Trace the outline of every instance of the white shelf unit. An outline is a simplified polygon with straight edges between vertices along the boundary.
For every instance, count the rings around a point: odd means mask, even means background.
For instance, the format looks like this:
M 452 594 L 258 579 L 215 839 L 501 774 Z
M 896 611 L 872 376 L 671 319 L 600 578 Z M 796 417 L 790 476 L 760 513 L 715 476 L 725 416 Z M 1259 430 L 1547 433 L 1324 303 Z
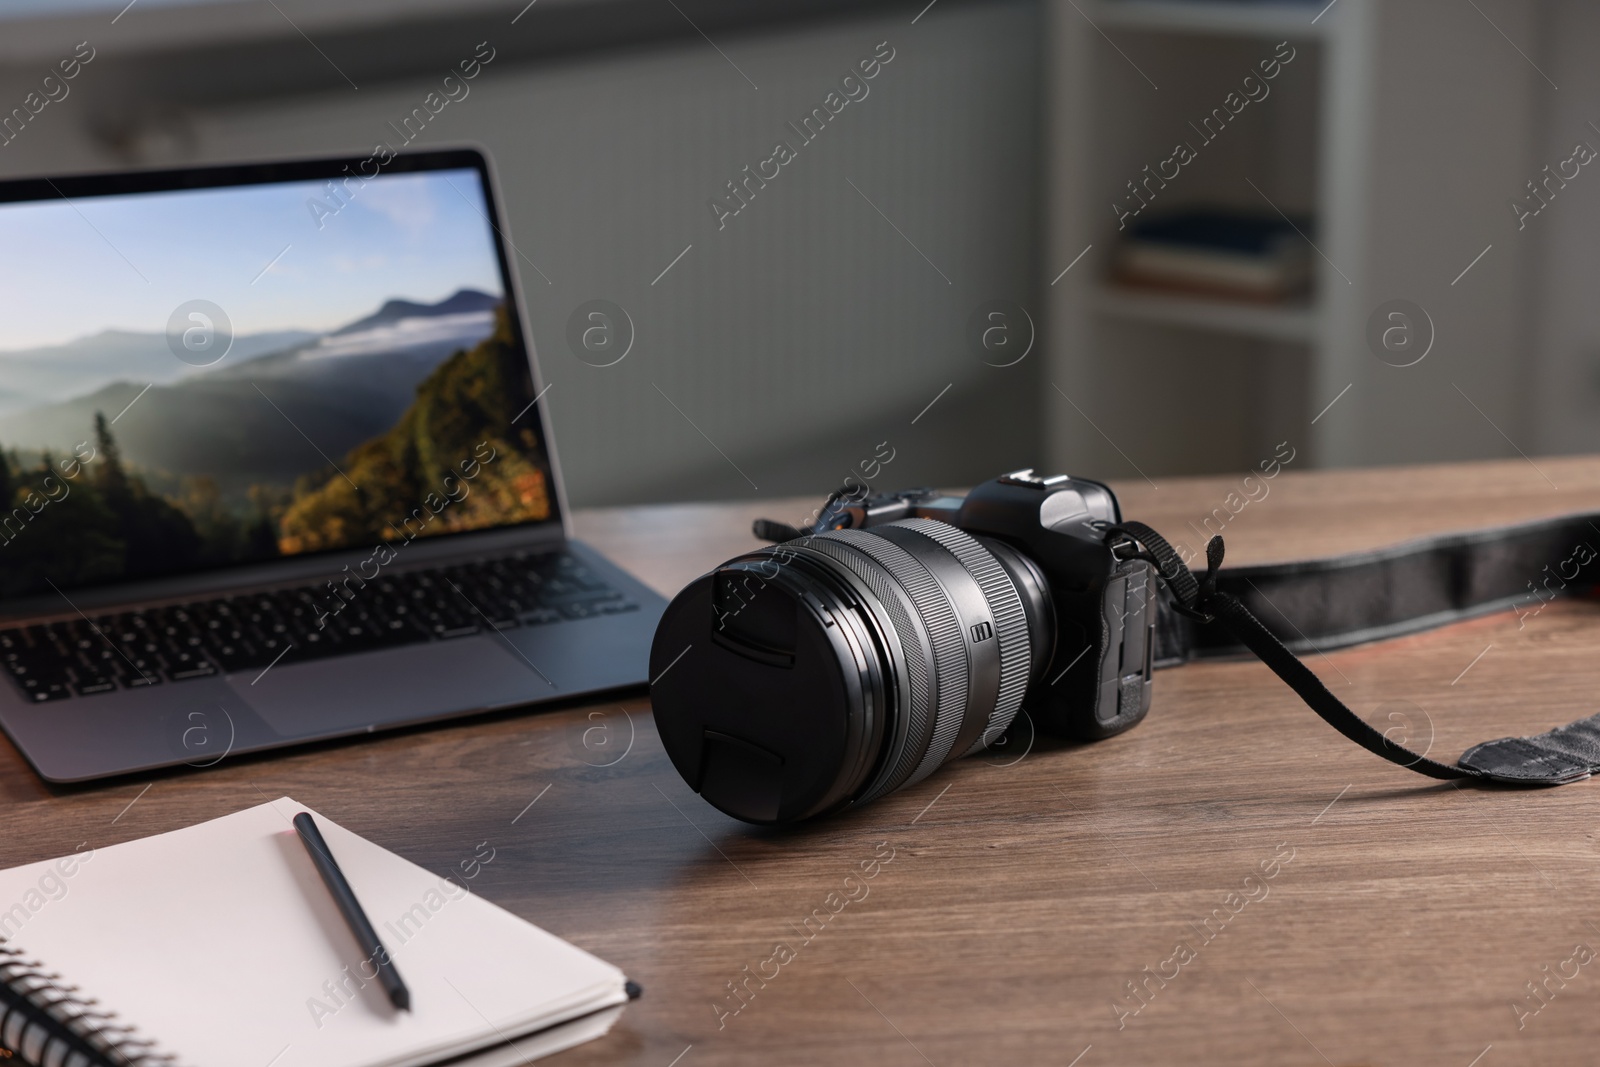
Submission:
M 1045 424 L 1053 466 L 1110 477 L 1252 469 L 1285 438 L 1297 448 L 1300 466 L 1355 466 L 1505 453 L 1505 441 L 1459 398 L 1466 393 L 1495 413 L 1515 404 L 1518 387 L 1511 353 L 1524 342 L 1507 296 L 1521 285 L 1522 248 L 1504 204 L 1534 172 L 1529 125 L 1537 76 L 1497 33 L 1532 41 L 1537 21 L 1529 12 L 1459 22 L 1448 0 L 1259 0 L 1047 0 L 1046 281 L 1084 252 L 1083 260 L 1047 290 Z M 1156 192 L 1146 211 L 1210 203 L 1312 216 L 1314 283 L 1308 301 L 1274 308 L 1129 291 L 1105 281 L 1119 232 L 1112 204 L 1172 153 L 1175 140 L 1197 147 L 1196 158 Z M 1409 371 L 1382 364 L 1366 345 L 1366 320 L 1381 303 L 1398 297 L 1427 307 L 1438 329 L 1437 352 Z M 1209 141 L 1196 125 L 1285 41 L 1296 51 L 1263 100 L 1251 103 Z M 1438 46 L 1440 19 L 1481 51 L 1459 54 Z M 1450 281 L 1491 241 L 1497 250 L 1456 287 Z
M 1316 311 L 1309 301 L 1277 305 L 1259 305 L 1206 298 L 1143 292 L 1110 284 L 1101 284 L 1094 289 L 1091 307 L 1096 315 L 1130 321 L 1182 327 L 1260 339 L 1308 344 L 1314 341 L 1317 323 Z

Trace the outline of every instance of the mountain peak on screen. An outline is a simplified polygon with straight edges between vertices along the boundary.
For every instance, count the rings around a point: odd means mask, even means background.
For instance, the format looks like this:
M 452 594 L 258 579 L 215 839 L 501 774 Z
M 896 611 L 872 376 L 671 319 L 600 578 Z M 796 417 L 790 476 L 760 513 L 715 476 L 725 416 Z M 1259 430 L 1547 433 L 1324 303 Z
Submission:
M 329 336 L 337 336 L 354 333 L 397 322 L 409 318 L 432 317 L 494 310 L 502 299 L 476 290 L 463 288 L 444 300 L 432 305 L 400 299 L 390 299 L 375 313 L 332 332 Z

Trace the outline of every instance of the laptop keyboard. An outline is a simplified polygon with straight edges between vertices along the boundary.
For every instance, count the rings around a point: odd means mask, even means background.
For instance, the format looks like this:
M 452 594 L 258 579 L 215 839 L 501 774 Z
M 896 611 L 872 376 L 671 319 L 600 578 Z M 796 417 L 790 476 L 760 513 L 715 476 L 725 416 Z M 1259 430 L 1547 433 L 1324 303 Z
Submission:
M 365 584 L 351 578 L 343 608 L 319 626 L 318 617 L 338 602 L 324 579 L 314 584 L 202 601 L 0 630 L 0 663 L 29 700 L 39 703 L 244 671 L 264 671 L 280 660 L 293 662 L 636 610 L 638 606 L 596 576 L 568 552 L 531 553 L 379 576 Z

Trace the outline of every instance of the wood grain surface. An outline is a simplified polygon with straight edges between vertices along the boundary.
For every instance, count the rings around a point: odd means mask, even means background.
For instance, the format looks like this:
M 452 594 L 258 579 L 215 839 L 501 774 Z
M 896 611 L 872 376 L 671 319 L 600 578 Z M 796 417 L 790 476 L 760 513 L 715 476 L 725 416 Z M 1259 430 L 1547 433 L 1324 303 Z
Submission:
M 286 794 L 441 875 L 490 845 L 475 891 L 624 968 L 646 991 L 608 1037 L 547 1061 L 562 1065 L 845 1064 L 1451 1064 L 1459 1067 L 1594 1061 L 1600 1032 L 1600 922 L 1600 784 L 1521 792 L 1438 784 L 1378 760 L 1333 733 L 1259 663 L 1195 664 L 1159 674 L 1150 718 L 1127 735 L 1089 746 L 1041 740 L 955 763 L 926 781 L 845 817 L 787 832 L 751 829 L 715 813 L 681 782 L 663 753 L 642 694 L 539 714 L 508 715 L 83 790 L 51 791 L 0 741 L 1 867 L 170 830 Z M 1312 668 L 1353 708 L 1447 760 L 1478 739 L 1540 731 L 1598 710 L 1600 609 L 1568 601 L 1521 620 L 1508 613 L 1409 638 L 1311 658 Z M 1232 563 L 1307 557 L 1581 509 L 1600 510 L 1600 459 L 1573 459 L 1279 475 L 1225 527 Z M 599 510 L 577 516 L 578 534 L 665 592 L 750 546 L 752 516 L 803 521 L 817 500 Z M 1239 488 L 1238 477 L 1118 483 L 1125 511 L 1178 538 Z

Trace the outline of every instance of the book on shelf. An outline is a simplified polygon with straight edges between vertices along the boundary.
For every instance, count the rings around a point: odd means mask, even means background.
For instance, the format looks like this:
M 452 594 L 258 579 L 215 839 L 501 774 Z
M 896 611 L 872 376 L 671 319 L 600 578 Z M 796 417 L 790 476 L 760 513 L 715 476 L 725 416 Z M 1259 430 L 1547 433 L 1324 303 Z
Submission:
M 1112 258 L 1112 278 L 1119 286 L 1256 302 L 1281 303 L 1305 296 L 1310 288 L 1312 273 L 1309 219 L 1292 222 L 1282 216 L 1213 208 L 1195 208 L 1134 222 Z

